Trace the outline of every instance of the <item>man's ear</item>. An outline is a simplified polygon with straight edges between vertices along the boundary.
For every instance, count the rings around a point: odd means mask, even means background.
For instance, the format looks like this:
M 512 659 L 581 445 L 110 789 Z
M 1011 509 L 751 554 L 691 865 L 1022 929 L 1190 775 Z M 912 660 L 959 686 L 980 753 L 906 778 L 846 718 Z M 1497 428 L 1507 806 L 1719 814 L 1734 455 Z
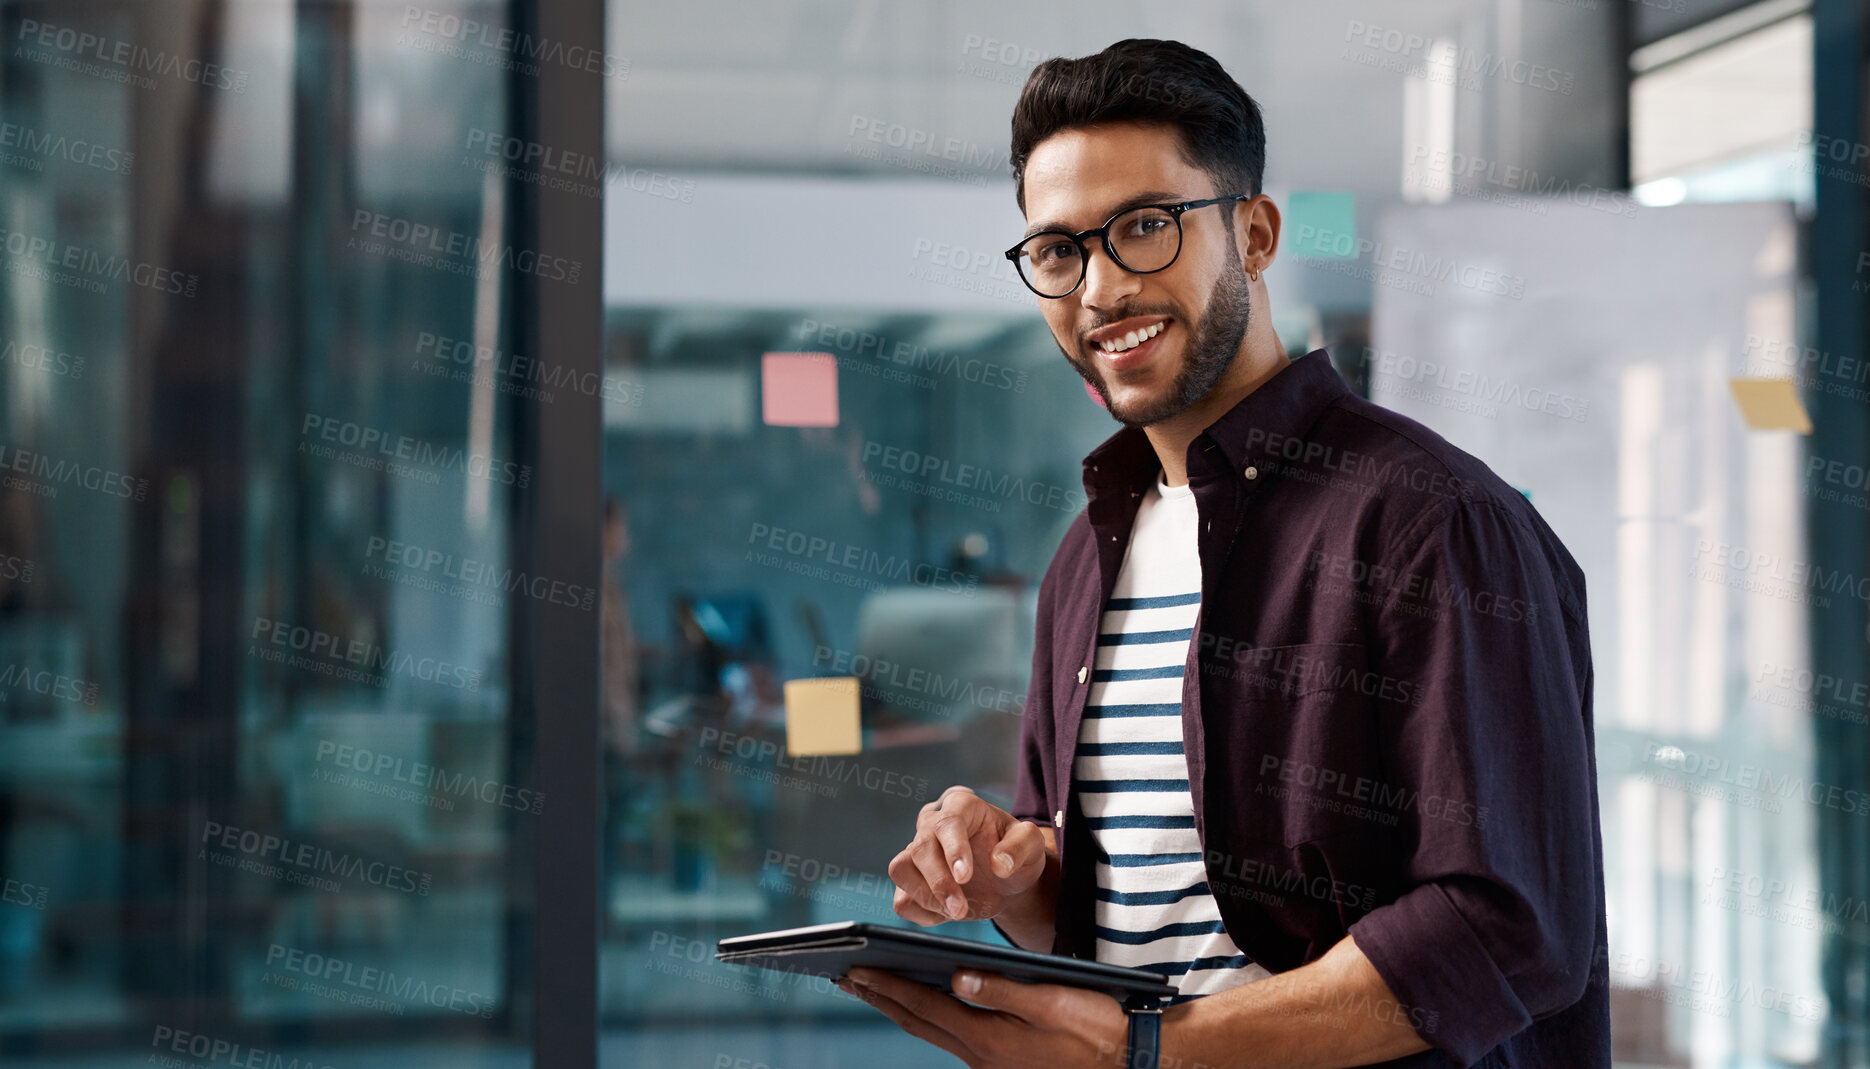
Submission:
M 1276 260 L 1282 220 L 1279 210 L 1270 196 L 1261 194 L 1238 206 L 1236 226 L 1236 238 L 1245 271 L 1258 275 Z

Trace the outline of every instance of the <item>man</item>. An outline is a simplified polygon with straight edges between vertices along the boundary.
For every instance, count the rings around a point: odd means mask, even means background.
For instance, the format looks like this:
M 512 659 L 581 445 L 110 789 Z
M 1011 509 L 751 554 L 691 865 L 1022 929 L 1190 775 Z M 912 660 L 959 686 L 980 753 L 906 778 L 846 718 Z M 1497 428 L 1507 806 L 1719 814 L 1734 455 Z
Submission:
M 921 813 L 914 838 L 890 864 L 897 913 L 920 924 L 987 917 L 1018 946 L 1168 973 L 1182 994 L 1159 1019 L 1163 1066 L 1609 1066 L 1606 942 L 1583 574 L 1525 497 L 1430 429 L 1354 396 L 1321 350 L 1289 362 L 1272 328 L 1263 274 L 1275 259 L 1281 216 L 1261 190 L 1265 142 L 1257 106 L 1210 56 L 1176 42 L 1127 40 L 1089 58 L 1041 63 L 1026 83 L 1013 118 L 1012 164 L 1029 234 L 1011 252 L 1066 357 L 1125 426 L 1084 460 L 1088 507 L 1071 526 L 1042 582 L 1013 813 L 954 786 Z M 911 1033 L 979 1067 L 1114 1065 L 1126 1059 L 1126 1013 L 1105 994 L 957 972 L 954 997 L 888 974 L 855 969 L 843 983 Z

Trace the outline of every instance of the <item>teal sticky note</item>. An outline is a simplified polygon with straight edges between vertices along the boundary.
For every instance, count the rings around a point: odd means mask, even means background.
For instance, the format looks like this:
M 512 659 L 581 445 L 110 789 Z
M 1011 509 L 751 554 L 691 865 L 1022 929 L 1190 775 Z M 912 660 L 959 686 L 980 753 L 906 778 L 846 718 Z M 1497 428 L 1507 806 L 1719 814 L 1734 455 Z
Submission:
M 1332 259 L 1356 259 L 1357 253 L 1355 194 L 1343 192 L 1307 191 L 1289 193 L 1284 222 L 1288 254 L 1303 258 Z

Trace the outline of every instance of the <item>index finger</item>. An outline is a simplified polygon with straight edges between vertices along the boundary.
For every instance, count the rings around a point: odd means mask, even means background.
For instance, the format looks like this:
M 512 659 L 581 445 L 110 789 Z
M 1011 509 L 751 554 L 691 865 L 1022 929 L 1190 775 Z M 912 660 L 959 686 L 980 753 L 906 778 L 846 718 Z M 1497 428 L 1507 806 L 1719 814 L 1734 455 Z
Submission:
M 967 884 L 973 875 L 973 851 L 971 841 L 972 830 L 965 818 L 958 816 L 948 816 L 934 824 L 934 836 L 945 855 L 946 863 L 957 884 Z
M 918 812 L 917 828 L 919 832 L 934 821 L 941 819 L 949 810 L 944 809 L 945 805 L 952 801 L 957 802 L 966 797 L 978 797 L 972 790 L 964 785 L 953 785 L 946 789 L 935 799 L 922 806 Z M 957 792 L 961 792 L 958 797 L 950 798 Z

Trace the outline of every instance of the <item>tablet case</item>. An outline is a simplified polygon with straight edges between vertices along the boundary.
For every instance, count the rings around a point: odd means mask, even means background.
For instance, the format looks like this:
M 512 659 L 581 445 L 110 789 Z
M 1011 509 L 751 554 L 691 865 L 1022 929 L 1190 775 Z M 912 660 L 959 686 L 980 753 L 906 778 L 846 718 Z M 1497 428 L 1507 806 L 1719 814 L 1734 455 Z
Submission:
M 948 992 L 952 973 L 962 966 L 1030 982 L 1054 983 L 1102 991 L 1121 1001 L 1170 998 L 1178 992 L 1161 973 L 977 942 L 910 929 L 847 921 L 720 939 L 715 956 L 720 962 L 837 979 L 856 965 L 892 972 Z

